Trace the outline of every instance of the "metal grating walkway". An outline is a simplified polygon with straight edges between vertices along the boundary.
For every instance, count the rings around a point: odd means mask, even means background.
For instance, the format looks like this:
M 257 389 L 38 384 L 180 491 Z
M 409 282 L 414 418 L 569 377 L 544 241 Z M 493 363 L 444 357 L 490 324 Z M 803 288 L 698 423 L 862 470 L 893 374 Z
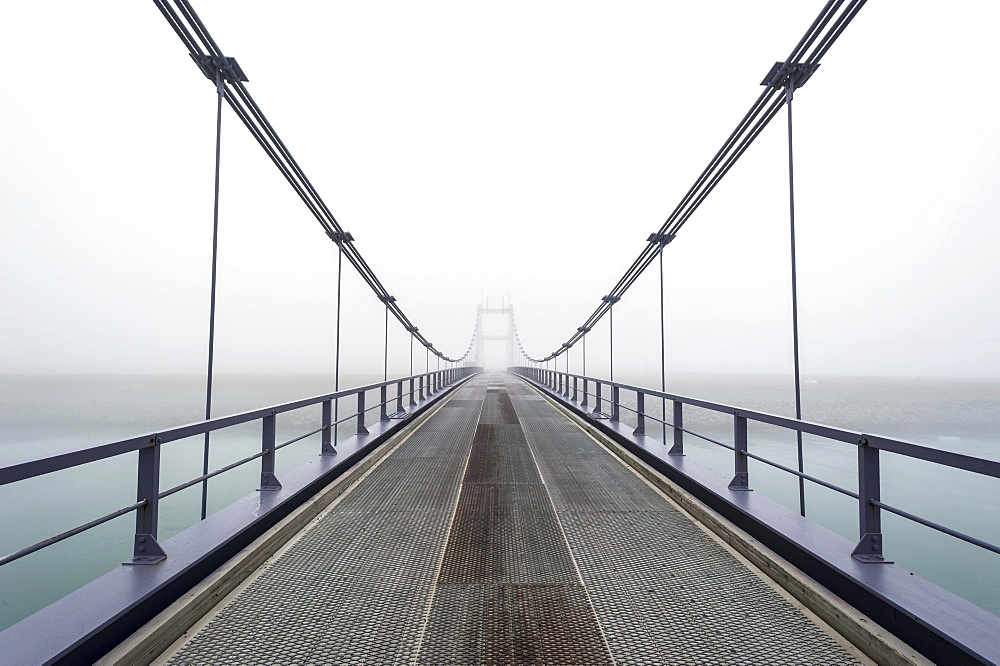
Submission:
M 515 378 L 479 376 L 459 391 L 247 585 L 163 661 L 172 664 L 856 664 L 851 654 L 621 463 Z

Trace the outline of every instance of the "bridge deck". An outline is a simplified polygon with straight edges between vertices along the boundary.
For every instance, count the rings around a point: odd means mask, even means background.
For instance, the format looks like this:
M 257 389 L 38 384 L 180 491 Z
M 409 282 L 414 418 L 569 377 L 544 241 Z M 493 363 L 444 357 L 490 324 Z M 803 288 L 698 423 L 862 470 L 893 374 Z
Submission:
M 810 619 L 633 472 L 517 379 L 495 375 L 478 377 L 464 387 L 194 631 L 160 660 L 172 664 L 240 663 L 299 664 L 508 664 L 858 663 L 860 658 Z

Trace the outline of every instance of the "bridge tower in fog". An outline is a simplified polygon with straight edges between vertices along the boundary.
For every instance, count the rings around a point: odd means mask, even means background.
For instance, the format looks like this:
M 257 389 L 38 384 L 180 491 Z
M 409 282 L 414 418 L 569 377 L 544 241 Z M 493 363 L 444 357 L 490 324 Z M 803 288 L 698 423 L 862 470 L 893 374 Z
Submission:
M 477 305 L 476 329 L 479 333 L 476 337 L 476 352 L 474 358 L 485 365 L 484 342 L 491 341 L 505 341 L 505 352 L 503 369 L 517 365 L 518 360 L 515 351 L 513 308 L 511 304 L 502 299 L 500 307 L 489 307 L 488 297 L 484 304 Z M 483 320 L 484 316 L 507 316 L 506 333 L 502 335 L 496 334 L 486 334 Z

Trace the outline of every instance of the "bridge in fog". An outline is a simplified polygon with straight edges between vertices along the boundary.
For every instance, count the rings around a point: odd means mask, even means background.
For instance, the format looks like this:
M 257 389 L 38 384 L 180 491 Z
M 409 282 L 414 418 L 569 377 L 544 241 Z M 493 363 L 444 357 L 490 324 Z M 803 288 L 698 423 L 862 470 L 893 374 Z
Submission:
M 51 480 L 53 473 L 134 455 L 136 502 L 0 557 L 2 567 L 123 516 L 135 516 L 132 557 L 120 567 L 0 632 L 0 660 L 5 664 L 68 663 L 417 664 L 1000 663 L 1000 618 L 894 564 L 891 535 L 881 525 L 886 513 L 998 555 L 1000 546 L 883 498 L 881 462 L 889 455 L 925 463 L 955 474 L 1000 478 L 1000 462 L 802 419 L 799 363 L 792 107 L 794 93 L 816 77 L 820 62 L 865 4 L 863 0 L 829 0 L 785 59 L 763 68 L 762 91 L 663 223 L 640 242 L 638 255 L 587 316 L 549 353 L 533 353 L 522 343 L 512 303 L 479 305 L 466 350 L 445 355 L 415 323 L 363 255 L 354 236 L 337 220 L 247 88 L 247 77 L 235 58 L 226 56 L 187 0 L 152 0 L 217 95 L 215 203 L 204 420 L 0 467 L 0 485 Z M 696 211 L 766 127 L 782 110 L 787 124 L 787 177 L 795 415 L 783 416 L 668 391 L 665 368 L 663 255 Z M 213 408 L 222 106 L 230 107 L 337 248 L 336 368 L 332 391 L 221 416 Z M 660 313 L 660 386 L 636 386 L 615 380 L 615 306 L 645 271 L 659 272 L 660 298 L 647 308 Z M 384 338 L 368 342 L 382 352 L 381 382 L 341 387 L 341 290 L 345 261 L 378 299 Z M 806 485 L 821 487 L 850 499 L 857 538 L 848 540 L 810 520 Z M 807 464 L 804 437 L 838 444 L 857 458 L 852 483 L 840 483 Z M 161 452 L 194 437 L 201 447 L 202 474 L 169 488 L 160 483 Z M 190 488 L 201 490 L 201 519 L 170 538 L 161 538 L 161 501 Z M 259 467 L 259 483 L 231 506 L 209 513 L 208 498 L 215 478 L 247 465 Z M 243 426 L 257 428 L 252 454 L 211 468 L 212 436 Z M 785 473 L 797 486 L 797 512 L 755 491 L 755 469 Z M 754 441 L 763 427 L 786 434 L 796 443 L 793 466 L 769 457 Z M 587 374 L 587 338 L 599 326 L 607 329 L 608 376 Z M 410 368 L 404 377 L 389 377 L 390 329 L 398 326 L 406 333 Z M 724 476 L 690 458 L 695 440 L 725 450 L 731 465 Z M 291 445 L 314 447 L 306 465 L 280 474 L 276 462 Z M 690 416 L 705 413 L 727 420 L 726 437 L 698 430 Z M 290 438 L 279 437 L 279 424 L 294 416 L 313 424 Z

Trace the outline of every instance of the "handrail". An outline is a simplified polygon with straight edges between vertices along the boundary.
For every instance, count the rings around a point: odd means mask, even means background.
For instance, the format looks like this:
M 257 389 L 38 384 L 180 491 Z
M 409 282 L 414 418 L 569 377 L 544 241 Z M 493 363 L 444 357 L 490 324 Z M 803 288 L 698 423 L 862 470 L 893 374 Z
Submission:
M 160 444 L 178 440 L 253 421 L 270 416 L 377 389 L 383 386 L 407 380 L 446 374 L 455 370 L 464 371 L 472 368 L 456 368 L 452 370 L 432 371 L 411 376 L 320 395 L 267 407 L 191 423 L 161 431 L 131 437 L 106 444 L 16 463 L 0 467 L 0 486 L 26 479 L 135 451 L 154 445 L 154 439 Z M 345 419 L 356 418 L 355 413 Z
M 132 564 L 154 564 L 167 557 L 156 542 L 159 500 L 256 459 L 261 458 L 261 491 L 277 490 L 282 487 L 273 473 L 276 450 L 322 432 L 322 454 L 332 453 L 331 430 L 344 421 L 358 419 L 357 434 L 367 434 L 363 419 L 368 412 L 381 407 L 381 421 L 389 419 L 385 413 L 386 399 L 366 409 L 364 395 L 370 390 L 385 390 L 391 383 L 401 387 L 404 381 L 420 387 L 416 391 L 422 401 L 482 370 L 475 367 L 456 367 L 417 374 L 239 413 L 210 419 L 86 448 L 8 465 L 0 466 L 0 486 L 138 451 L 137 488 L 136 503 L 53 536 L 0 558 L 1 566 L 133 511 L 137 511 L 135 547 Z M 161 492 L 159 488 L 159 461 L 161 445 L 170 442 L 260 420 L 263 426 L 261 451 Z M 275 443 L 275 416 L 318 404 L 324 407 L 320 427 L 279 444 Z M 358 396 L 358 410 L 334 422 L 329 413 L 332 402 L 350 396 Z M 404 393 L 399 393 L 394 400 L 401 406 Z M 411 388 L 409 407 L 416 406 Z
M 637 409 L 625 408 L 636 414 L 638 424 L 633 434 L 645 437 L 645 418 L 650 418 L 675 432 L 669 455 L 683 455 L 683 434 L 689 434 L 734 452 L 734 476 L 728 487 L 733 491 L 749 491 L 748 459 L 753 459 L 795 476 L 858 500 L 860 540 L 852 553 L 855 559 L 864 562 L 883 562 L 880 510 L 884 509 L 904 518 L 999 554 L 1000 546 L 990 543 L 882 502 L 880 496 L 879 451 L 886 451 L 906 457 L 995 478 L 1000 478 L 1000 461 L 940 450 L 908 441 L 841 428 L 651 389 L 550 369 L 527 367 L 512 367 L 507 370 L 549 391 L 556 399 L 582 407 L 591 417 L 620 421 L 620 391 L 636 393 Z M 766 424 L 854 445 L 858 448 L 857 492 L 790 468 L 772 460 L 748 451 L 747 421 Z M 729 445 L 685 428 L 682 422 L 682 408 L 684 404 L 732 416 L 734 420 L 734 445 Z M 644 407 L 646 396 L 672 402 L 674 406 L 674 424 L 646 413 Z M 606 400 L 611 403 L 611 415 L 603 414 L 600 404 Z M 601 386 L 611 387 L 609 398 L 602 397 Z M 587 384 L 593 382 L 594 392 L 588 392 Z M 589 396 L 594 399 L 592 412 L 588 401 Z M 580 393 L 584 399 L 581 403 L 575 400 Z M 578 388 L 582 379 L 583 389 Z

